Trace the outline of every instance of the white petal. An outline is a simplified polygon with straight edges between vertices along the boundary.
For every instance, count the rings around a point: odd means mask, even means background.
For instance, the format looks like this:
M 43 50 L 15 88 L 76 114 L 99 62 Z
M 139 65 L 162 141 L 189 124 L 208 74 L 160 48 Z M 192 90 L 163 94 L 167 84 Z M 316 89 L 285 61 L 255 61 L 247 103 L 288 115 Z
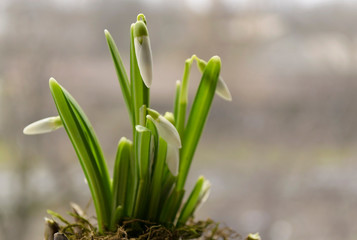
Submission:
M 167 144 L 167 149 L 166 162 L 169 169 L 174 176 L 177 176 L 179 167 L 179 149 L 176 147 L 170 144 Z
M 138 64 L 139 69 L 144 83 L 148 88 L 151 86 L 152 80 L 152 55 L 150 43 L 150 40 L 148 36 L 142 36 L 138 37 L 135 37 L 134 40 L 135 52 Z
M 154 123 L 157 129 L 159 134 L 167 143 L 172 145 L 177 148 L 181 148 L 181 140 L 178 132 L 177 131 L 177 130 L 172 123 L 162 116 L 160 114 L 159 117 L 157 119 L 153 119 L 150 115 L 146 116 L 151 119 Z
M 217 83 L 216 92 L 217 96 L 218 95 L 222 98 L 228 101 L 232 101 L 232 97 L 230 92 L 226 84 L 221 76 L 220 75 Z
M 51 132 L 63 126 L 61 119 L 59 116 L 55 116 L 57 117 L 51 117 L 40 120 L 33 123 L 24 128 L 23 133 L 27 135 L 31 135 L 40 134 Z

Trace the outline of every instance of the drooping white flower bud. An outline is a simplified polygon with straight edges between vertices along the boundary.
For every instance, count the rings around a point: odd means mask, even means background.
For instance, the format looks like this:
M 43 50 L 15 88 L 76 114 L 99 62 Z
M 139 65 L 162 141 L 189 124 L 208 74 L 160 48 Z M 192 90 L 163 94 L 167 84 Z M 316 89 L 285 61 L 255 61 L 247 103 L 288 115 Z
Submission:
M 36 121 L 36 122 L 30 124 L 24 128 L 23 133 L 27 135 L 31 135 L 40 134 L 46 133 L 54 131 L 63 126 L 61 118 L 58 116 L 54 117 L 50 117 Z
M 151 119 L 155 125 L 157 129 L 159 134 L 167 143 L 172 145 L 177 148 L 181 148 L 181 140 L 178 132 L 174 125 L 168 120 L 162 116 L 160 115 L 154 118 L 150 115 L 147 115 L 147 118 Z
M 152 70 L 153 66 L 152 61 L 152 54 L 149 35 L 145 22 L 140 20 L 135 23 L 134 28 L 134 41 L 135 53 L 140 73 L 144 83 L 148 88 L 151 86 L 152 80 Z
M 219 78 L 217 82 L 216 90 L 216 94 L 225 100 L 230 101 L 232 101 L 232 97 L 227 85 L 221 76 L 219 76 Z M 197 65 L 200 71 L 201 71 L 202 74 L 207 64 L 208 63 L 196 56 L 195 55 L 196 62 L 197 60 Z
M 219 78 L 217 82 L 216 90 L 216 94 L 220 96 L 222 98 L 228 101 L 232 101 L 232 97 L 227 85 L 226 84 L 221 76 L 219 76 Z

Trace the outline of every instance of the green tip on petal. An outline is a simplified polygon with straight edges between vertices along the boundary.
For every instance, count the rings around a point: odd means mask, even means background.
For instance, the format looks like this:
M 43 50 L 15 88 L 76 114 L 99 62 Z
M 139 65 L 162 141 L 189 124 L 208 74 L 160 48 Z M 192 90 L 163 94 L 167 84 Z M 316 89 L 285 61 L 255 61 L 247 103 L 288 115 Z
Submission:
M 168 120 L 174 125 L 175 123 L 175 118 L 173 113 L 171 112 L 166 112 L 164 115 L 164 117 Z
M 148 31 L 147 27 L 143 21 L 137 21 L 134 26 L 134 30 L 133 35 L 134 33 L 134 38 L 137 37 L 149 36 L 148 35 Z
M 156 110 L 149 108 L 147 108 L 147 112 L 149 116 L 150 115 L 154 120 L 155 118 L 155 120 L 159 118 L 160 115 L 159 112 L 156 111 Z
M 23 133 L 27 135 L 33 135 L 46 133 L 54 131 L 58 129 L 59 128 L 63 127 L 62 121 L 60 117 L 58 116 L 54 117 L 51 117 L 39 120 L 35 122 L 30 124 L 24 128 Z

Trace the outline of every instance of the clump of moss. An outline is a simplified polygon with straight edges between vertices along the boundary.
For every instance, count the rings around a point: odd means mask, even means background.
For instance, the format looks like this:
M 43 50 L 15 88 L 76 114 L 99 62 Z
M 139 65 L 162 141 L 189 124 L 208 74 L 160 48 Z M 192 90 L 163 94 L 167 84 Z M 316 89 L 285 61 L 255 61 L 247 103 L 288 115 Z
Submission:
M 215 222 L 210 219 L 203 221 L 193 221 L 192 219 L 184 226 L 176 228 L 172 226 L 164 226 L 160 224 L 138 219 L 126 219 L 117 227 L 116 231 L 100 234 L 97 229 L 82 212 L 77 210 L 67 213 L 75 219 L 72 222 L 67 220 L 59 214 L 51 211 L 48 211 L 54 219 L 58 219 L 61 223 L 61 224 L 52 219 L 47 219 L 46 224 L 45 239 L 51 240 L 53 239 L 57 240 L 57 237 L 53 238 L 53 234 L 57 233 L 58 239 L 79 240 L 160 240 L 197 239 L 207 240 L 220 239 L 237 239 L 242 240 L 241 236 L 229 227 L 222 227 L 220 223 Z M 48 233 L 52 234 L 50 237 Z

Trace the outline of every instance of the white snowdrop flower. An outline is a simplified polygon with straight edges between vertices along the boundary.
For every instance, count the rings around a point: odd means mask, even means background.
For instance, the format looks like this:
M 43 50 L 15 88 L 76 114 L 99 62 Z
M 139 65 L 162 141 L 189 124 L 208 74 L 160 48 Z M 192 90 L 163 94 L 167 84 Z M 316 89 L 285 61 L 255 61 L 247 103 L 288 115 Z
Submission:
M 148 118 L 153 121 L 157 129 L 159 134 L 167 143 L 172 145 L 177 148 L 181 148 L 181 140 L 178 132 L 174 125 L 168 120 L 162 116 L 160 115 L 157 116 L 155 120 L 151 115 L 147 115 L 147 119 Z
M 27 135 L 31 135 L 40 134 L 46 133 L 54 131 L 63 126 L 61 118 L 58 116 L 54 117 L 50 117 L 36 121 L 36 122 L 30 124 L 24 128 L 23 133 Z
M 217 84 L 215 93 L 219 96 L 225 100 L 230 101 L 232 101 L 232 97 L 227 85 L 221 76 L 219 76 Z M 202 74 L 203 73 L 205 68 L 207 64 L 208 63 L 194 55 L 195 58 L 197 62 L 197 65 Z
M 177 176 L 179 167 L 179 150 L 176 146 L 169 144 L 167 144 L 167 149 L 166 162 L 169 169 L 174 176 Z
M 152 54 L 149 35 L 148 34 L 148 30 L 145 23 L 142 21 L 137 21 L 134 26 L 134 41 L 135 53 L 140 73 L 144 83 L 148 88 L 151 86 L 152 80 L 152 70 L 153 66 L 152 62 Z

